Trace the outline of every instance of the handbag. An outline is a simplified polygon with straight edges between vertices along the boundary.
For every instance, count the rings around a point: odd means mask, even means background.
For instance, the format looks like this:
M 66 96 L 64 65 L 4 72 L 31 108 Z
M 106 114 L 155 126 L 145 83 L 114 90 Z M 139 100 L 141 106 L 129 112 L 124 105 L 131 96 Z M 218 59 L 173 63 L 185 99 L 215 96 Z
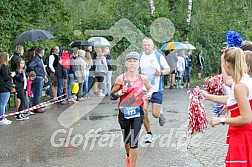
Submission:
M 73 83 L 72 88 L 72 92 L 73 94 L 77 94 L 79 90 L 79 84 L 77 83 Z

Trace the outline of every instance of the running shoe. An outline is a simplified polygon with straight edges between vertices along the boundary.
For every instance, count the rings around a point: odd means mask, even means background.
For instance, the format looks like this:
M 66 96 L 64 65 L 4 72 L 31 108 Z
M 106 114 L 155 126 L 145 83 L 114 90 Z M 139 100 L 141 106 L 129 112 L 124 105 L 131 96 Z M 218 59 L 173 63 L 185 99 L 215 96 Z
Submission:
M 147 134 L 147 141 L 146 139 L 145 143 L 152 143 L 152 142 L 154 139 L 152 134 Z
M 130 160 L 129 156 L 126 155 L 126 167 L 130 167 Z
M 164 126 L 164 125 L 166 122 L 166 120 L 164 116 L 163 112 L 161 112 L 159 118 L 159 122 L 160 126 Z

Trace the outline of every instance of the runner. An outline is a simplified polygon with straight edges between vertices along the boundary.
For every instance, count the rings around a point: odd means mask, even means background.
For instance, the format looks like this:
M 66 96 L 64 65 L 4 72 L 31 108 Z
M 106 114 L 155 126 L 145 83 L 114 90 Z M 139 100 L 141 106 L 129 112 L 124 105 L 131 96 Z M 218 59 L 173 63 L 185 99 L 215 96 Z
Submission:
M 153 140 L 153 136 L 150 128 L 150 124 L 148 116 L 148 109 L 150 101 L 152 104 L 152 114 L 155 118 L 159 118 L 159 123 L 161 127 L 165 124 L 166 120 L 162 111 L 163 92 L 162 83 L 162 75 L 163 75 L 167 74 L 170 70 L 170 68 L 164 56 L 156 51 L 154 49 L 154 44 L 152 39 L 150 38 L 144 38 L 143 41 L 143 47 L 144 51 L 142 55 L 140 57 L 140 65 L 141 73 L 147 76 L 148 80 L 152 87 L 153 93 L 149 101 L 145 101 L 145 107 L 143 108 L 146 108 L 144 116 L 145 116 L 144 121 L 144 125 L 147 132 L 147 143 L 151 143 Z
M 151 85 L 149 83 L 146 76 L 142 75 L 138 73 L 139 65 L 139 56 L 137 52 L 131 52 L 126 56 L 125 60 L 126 60 L 125 64 L 127 69 L 126 73 L 122 74 L 116 78 L 115 82 L 110 95 L 111 100 L 117 100 L 120 96 L 120 101 L 118 105 L 119 111 L 118 121 L 121 127 L 124 139 L 126 154 L 126 161 L 127 167 L 135 167 L 138 154 L 138 142 L 139 132 L 140 132 L 144 117 L 144 113 L 143 108 L 144 104 L 144 100 L 148 100 L 151 97 L 152 93 Z M 143 84 L 147 90 L 146 95 L 144 95 Z

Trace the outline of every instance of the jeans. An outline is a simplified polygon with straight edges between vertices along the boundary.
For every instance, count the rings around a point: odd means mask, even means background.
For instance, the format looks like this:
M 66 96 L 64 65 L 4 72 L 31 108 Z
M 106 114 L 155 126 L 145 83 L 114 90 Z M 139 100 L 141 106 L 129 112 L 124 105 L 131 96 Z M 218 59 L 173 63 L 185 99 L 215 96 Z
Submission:
M 5 93 L 0 93 L 0 116 L 5 115 L 6 109 L 7 104 L 10 96 L 10 92 L 3 92 Z M 4 118 L 0 118 L 0 121 L 4 120 L 2 119 Z
M 77 95 L 77 99 L 80 99 L 82 97 L 83 89 L 83 83 L 79 83 L 79 90 Z
M 59 78 L 57 78 L 58 82 L 58 87 L 57 92 L 57 96 L 61 96 L 63 94 L 64 86 L 64 79 L 62 78 L 57 77 Z M 61 99 L 60 97 L 59 99 Z
M 184 83 L 190 83 L 190 80 L 191 76 L 190 75 L 192 70 L 192 66 L 188 66 L 190 67 L 186 67 L 184 73 L 184 79 L 183 77 Z
M 32 99 L 32 106 L 35 106 L 39 104 L 40 102 L 41 97 L 42 95 L 42 91 L 44 84 L 44 79 L 41 77 L 36 77 L 32 84 L 32 90 L 34 97 Z
M 88 93 L 90 91 L 94 84 L 94 77 L 89 75 L 88 80 Z
M 52 97 L 53 97 L 52 90 L 52 80 L 50 76 L 51 75 L 46 76 L 48 77 L 49 89 L 49 96 Z
M 88 86 L 89 82 L 89 75 L 86 75 L 85 80 L 83 84 L 83 90 L 85 91 L 85 95 L 88 95 L 89 91 L 89 84 Z
M 164 86 L 168 86 L 168 76 L 170 75 L 164 75 Z
M 111 89 L 111 83 L 112 75 L 112 71 L 108 71 L 106 75 L 104 77 L 104 81 L 105 89 L 104 90 L 105 94 L 108 94 L 109 96 Z
M 68 99 L 71 99 L 72 97 L 72 86 L 74 82 L 74 75 L 72 74 L 68 74 Z

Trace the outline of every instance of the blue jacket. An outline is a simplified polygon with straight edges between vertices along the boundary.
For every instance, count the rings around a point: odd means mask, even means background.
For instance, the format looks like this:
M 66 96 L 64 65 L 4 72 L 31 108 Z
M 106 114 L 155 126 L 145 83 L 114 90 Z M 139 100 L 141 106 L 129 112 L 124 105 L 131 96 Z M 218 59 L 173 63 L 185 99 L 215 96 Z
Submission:
M 46 75 L 45 68 L 44 70 L 44 65 L 42 60 L 42 56 L 41 58 L 37 53 L 34 58 L 32 60 L 29 65 L 29 67 L 31 71 L 35 71 L 36 75 L 36 76 L 41 77 L 43 77 L 43 79 Z

